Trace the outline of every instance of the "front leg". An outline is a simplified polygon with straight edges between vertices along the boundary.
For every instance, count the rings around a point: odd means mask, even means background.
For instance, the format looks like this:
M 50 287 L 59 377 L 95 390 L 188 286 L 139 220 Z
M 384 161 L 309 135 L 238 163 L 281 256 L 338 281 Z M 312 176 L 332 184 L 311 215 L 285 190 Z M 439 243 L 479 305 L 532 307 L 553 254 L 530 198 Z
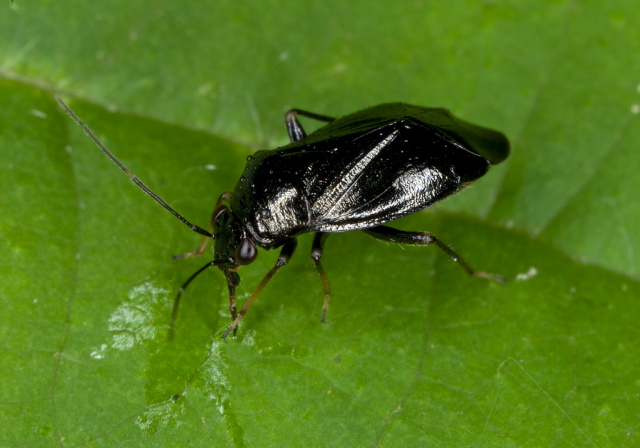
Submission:
M 379 226 L 367 229 L 363 231 L 375 238 L 385 241 L 402 244 L 429 246 L 427 245 L 434 244 L 447 254 L 454 262 L 456 262 L 469 274 L 477 277 L 490 279 L 506 283 L 505 278 L 499 275 L 476 271 L 450 247 L 428 232 L 418 232 L 404 231 L 386 226 Z
M 216 206 L 213 211 L 208 225 L 207 230 L 209 233 L 213 233 L 216 218 L 220 207 L 225 201 L 227 204 L 230 200 L 233 192 L 227 191 L 220 196 L 217 201 Z M 204 252 L 211 238 L 210 236 L 204 236 L 201 241 L 201 242 L 195 251 L 181 254 L 174 255 L 173 260 L 185 258 L 193 258 L 201 256 Z
M 232 321 L 235 321 L 238 316 L 236 305 L 236 288 L 240 283 L 240 276 L 235 270 L 227 269 L 224 272 L 228 287 L 229 305 L 229 309 Z M 235 337 L 237 328 L 235 328 L 233 333 Z
M 288 263 L 297 245 L 297 239 L 292 238 L 287 240 L 281 250 L 280 254 L 276 263 L 265 276 L 258 286 L 246 301 L 239 313 L 239 315 L 235 318 L 230 326 L 221 337 L 226 343 L 226 339 L 230 333 L 236 329 L 239 323 L 244 317 L 254 301 L 255 301 L 262 290 L 280 268 Z

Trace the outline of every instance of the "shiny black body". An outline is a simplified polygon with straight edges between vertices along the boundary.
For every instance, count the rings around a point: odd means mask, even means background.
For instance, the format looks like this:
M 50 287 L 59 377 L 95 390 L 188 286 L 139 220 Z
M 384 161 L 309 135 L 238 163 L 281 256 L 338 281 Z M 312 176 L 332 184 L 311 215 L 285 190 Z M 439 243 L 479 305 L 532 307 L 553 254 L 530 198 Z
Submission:
M 386 223 L 421 210 L 445 198 L 486 173 L 490 165 L 504 160 L 508 154 L 508 143 L 503 134 L 470 124 L 456 118 L 444 109 L 428 109 L 394 102 L 371 108 L 337 119 L 301 140 L 275 150 L 257 152 L 249 161 L 233 193 L 230 207 L 259 246 L 268 249 L 280 246 L 288 238 L 307 232 L 340 232 L 369 228 Z
M 468 123 L 453 116 L 445 109 L 420 107 L 399 103 L 383 104 L 338 119 L 294 109 L 284 116 L 291 144 L 274 150 L 257 152 L 249 161 L 233 192 L 226 192 L 220 196 L 207 230 L 190 223 L 129 172 L 58 97 L 61 105 L 108 157 L 130 177 L 132 181 L 194 231 L 205 237 L 196 251 L 178 256 L 183 259 L 202 255 L 210 238 L 214 238 L 214 259 L 195 272 L 181 287 L 175 299 L 170 329 L 172 336 L 181 294 L 190 282 L 208 267 L 217 266 L 225 274 L 229 292 L 229 307 L 233 322 L 221 338 L 233 333 L 253 302 L 275 273 L 289 261 L 297 246 L 296 236 L 314 231 L 311 255 L 325 290 L 321 321 L 325 322 L 330 296 L 330 284 L 321 263 L 324 244 L 330 233 L 362 230 L 371 236 L 384 241 L 425 246 L 435 244 L 472 275 L 504 281 L 500 276 L 476 271 L 448 246 L 429 233 L 398 230 L 384 224 L 426 208 L 458 191 L 485 174 L 491 165 L 502 162 L 509 154 L 509 143 L 502 133 Z M 236 287 L 240 284 L 239 268 L 254 261 L 258 254 L 257 247 L 266 249 L 281 248 L 278 260 L 244 304 L 239 313 L 236 307 Z M 299 115 L 329 123 L 307 136 L 298 119 Z

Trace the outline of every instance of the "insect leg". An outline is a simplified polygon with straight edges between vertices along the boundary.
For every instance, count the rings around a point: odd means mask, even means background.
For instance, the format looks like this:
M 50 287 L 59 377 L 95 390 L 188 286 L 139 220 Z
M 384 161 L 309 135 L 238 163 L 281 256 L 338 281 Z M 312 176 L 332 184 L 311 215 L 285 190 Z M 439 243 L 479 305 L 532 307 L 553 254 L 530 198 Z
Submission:
M 193 258 L 198 257 L 203 254 L 207 247 L 211 238 L 207 236 L 203 236 L 198 246 L 194 252 L 188 252 L 183 254 L 173 255 L 173 261 L 178 260 L 181 258 Z M 216 206 L 211 213 L 211 217 L 209 220 L 209 224 L 207 227 L 207 231 L 213 235 L 213 228 L 215 224 L 216 220 L 216 213 L 218 209 L 223 202 L 229 202 L 233 193 L 226 191 L 221 194 L 216 203 Z M 215 235 L 212 236 L 215 238 Z
M 246 301 L 239 313 L 230 326 L 221 337 L 225 341 L 229 334 L 236 329 L 239 323 L 244 317 L 252 304 L 266 285 L 279 269 L 288 263 L 297 245 L 297 240 L 293 238 L 286 240 L 276 263 L 265 276 L 258 286 Z
M 427 246 L 433 243 L 449 256 L 453 261 L 458 263 L 468 274 L 478 277 L 490 279 L 502 282 L 506 282 L 505 278 L 499 275 L 476 271 L 454 250 L 431 234 L 427 232 L 413 232 L 400 230 L 386 226 L 379 226 L 367 229 L 363 231 L 375 238 L 385 241 L 402 244 L 419 245 Z
M 225 202 L 229 202 L 233 192 L 227 191 L 220 195 L 217 201 L 216 206 L 213 211 L 207 228 L 207 231 L 211 233 L 213 232 L 217 212 L 220 206 Z M 176 255 L 174 255 L 173 260 L 185 258 L 193 258 L 201 256 L 205 251 L 209 241 L 211 237 L 204 236 L 201 241 L 197 248 L 194 252 L 190 252 Z M 212 237 L 215 238 L 215 235 Z
M 204 252 L 211 238 L 207 236 L 203 236 L 200 243 L 195 251 L 181 254 L 174 255 L 173 260 L 185 258 L 193 258 L 201 256 Z M 213 231 L 213 227 L 214 219 L 213 214 L 210 221 L 208 225 L 206 230 L 210 233 L 214 232 Z
M 236 305 L 236 288 L 240 283 L 240 277 L 238 273 L 230 269 L 224 271 L 227 282 L 229 294 L 229 308 L 232 320 L 235 321 L 238 315 Z M 235 337 L 237 328 L 234 328 L 233 332 Z
M 315 266 L 320 276 L 324 290 L 324 301 L 321 318 L 321 322 L 326 323 L 326 318 L 331 290 L 328 278 L 320 262 L 320 259 L 322 255 L 324 243 L 329 235 L 329 233 L 317 232 L 314 237 L 312 246 L 311 256 L 314 261 Z
M 335 118 L 298 109 L 290 109 L 285 115 L 285 122 L 288 134 L 291 142 L 296 142 L 301 141 L 306 137 L 306 133 L 303 128 L 297 117 L 298 114 L 305 117 L 315 119 L 321 121 L 330 122 L 335 120 Z

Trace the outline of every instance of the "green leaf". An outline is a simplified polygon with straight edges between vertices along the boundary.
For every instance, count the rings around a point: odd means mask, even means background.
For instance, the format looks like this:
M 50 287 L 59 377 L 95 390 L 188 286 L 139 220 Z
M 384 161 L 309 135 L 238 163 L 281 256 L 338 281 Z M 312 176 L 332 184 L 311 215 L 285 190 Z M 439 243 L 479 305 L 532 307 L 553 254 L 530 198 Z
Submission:
M 371 2 L 303 1 L 221 2 L 22 2 L 2 5 L 0 52 L 0 241 L 3 257 L 0 290 L 4 313 L 0 339 L 3 386 L 0 392 L 1 446 L 582 446 L 638 446 L 640 286 L 636 253 L 640 247 L 639 177 L 640 105 L 640 11 L 633 2 Z M 165 339 L 176 289 L 208 259 L 171 261 L 172 255 L 195 249 L 200 238 L 146 196 L 100 152 L 53 100 L 58 92 L 125 165 L 148 186 L 192 222 L 205 227 L 219 194 L 233 188 L 249 153 L 287 142 L 281 114 L 292 106 L 336 116 L 390 100 L 445 107 L 464 119 L 505 131 L 512 141 L 512 156 L 469 189 L 433 208 L 397 222 L 405 230 L 428 230 L 456 248 L 476 269 L 506 275 L 507 285 L 469 277 L 436 248 L 401 247 L 379 243 L 359 232 L 331 235 L 322 260 L 333 290 L 327 325 L 319 323 L 323 292 L 308 252 L 312 236 L 302 235 L 296 257 L 272 279 L 227 345 L 218 338 L 229 325 L 226 284 L 218 270 L 203 273 L 184 294 L 173 343 Z M 262 251 L 255 263 L 240 270 L 239 301 L 244 301 L 277 259 L 277 251 Z

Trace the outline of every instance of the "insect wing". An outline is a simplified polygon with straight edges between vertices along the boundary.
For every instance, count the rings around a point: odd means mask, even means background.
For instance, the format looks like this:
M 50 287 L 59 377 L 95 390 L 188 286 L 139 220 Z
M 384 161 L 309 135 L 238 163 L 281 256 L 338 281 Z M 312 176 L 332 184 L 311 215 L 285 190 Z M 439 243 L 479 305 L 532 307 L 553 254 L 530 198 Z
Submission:
M 440 132 L 447 136 L 451 140 L 458 143 L 463 147 L 468 148 L 479 154 L 486 159 L 493 165 L 497 164 L 503 161 L 508 157 L 510 150 L 510 146 L 505 134 L 467 122 L 456 117 L 451 114 L 445 109 L 432 109 L 422 108 L 415 106 L 408 106 L 416 110 L 416 117 L 422 121 L 430 124 L 438 128 Z
M 358 132 L 365 132 L 377 129 L 398 120 L 406 120 L 416 123 L 421 123 L 433 132 L 440 133 L 453 142 L 457 143 L 460 147 L 475 152 L 485 158 L 492 164 L 497 164 L 506 159 L 510 151 L 509 141 L 502 133 L 467 122 L 456 117 L 447 110 L 442 108 L 428 108 L 401 103 L 388 103 L 369 108 L 343 117 L 325 126 L 308 136 L 305 142 L 310 144 L 338 137 L 346 136 Z
M 251 228 L 258 241 L 265 247 L 288 236 L 310 231 L 339 232 L 373 227 L 419 211 L 445 198 L 486 173 L 491 163 L 497 163 L 508 155 L 508 142 L 502 134 L 458 120 L 444 109 L 430 109 L 398 103 L 392 103 L 374 107 L 340 118 L 309 135 L 306 139 L 272 151 L 260 151 L 252 157 L 234 193 L 232 208 Z
M 488 169 L 488 162 L 482 157 L 463 148 L 443 135 L 435 128 L 408 120 L 402 119 L 363 133 L 342 137 L 312 146 L 317 158 L 313 165 L 313 172 L 302 177 L 309 204 L 310 214 L 310 226 L 314 231 L 335 232 L 366 228 L 388 222 L 421 210 L 454 193 L 465 183 L 482 176 Z M 464 167 L 464 177 L 458 173 L 458 167 Z

